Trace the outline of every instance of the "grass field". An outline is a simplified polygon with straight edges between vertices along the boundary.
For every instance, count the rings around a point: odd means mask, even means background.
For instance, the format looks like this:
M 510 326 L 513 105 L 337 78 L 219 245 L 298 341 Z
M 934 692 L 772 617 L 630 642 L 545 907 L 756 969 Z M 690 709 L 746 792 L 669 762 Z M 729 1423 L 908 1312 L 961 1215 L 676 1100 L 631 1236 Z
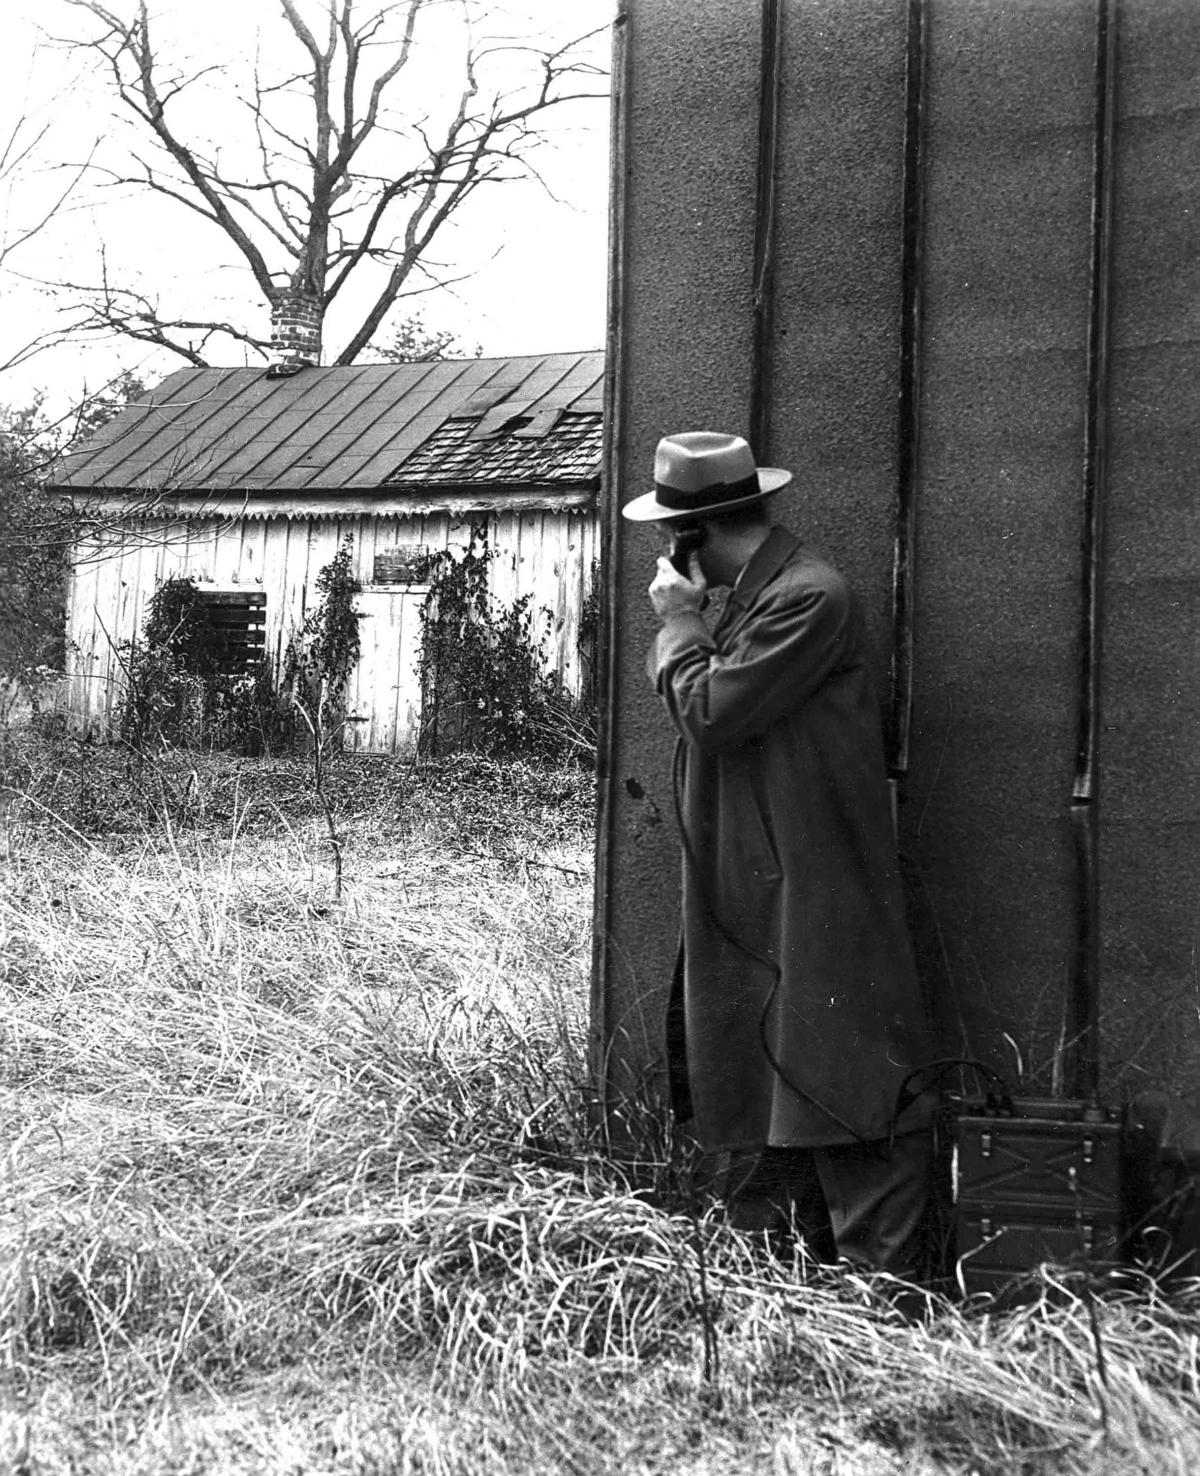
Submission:
M 380 760 L 338 761 L 330 789 L 345 841 L 345 893 L 334 902 L 324 832 L 299 763 L 175 759 L 130 776 L 116 755 L 59 748 L 9 754 L 0 928 L 3 1217 L 0 1232 L 0 1470 L 12 1473 L 271 1473 L 854 1473 L 1190 1473 L 1200 1469 L 1200 1295 L 1108 1291 L 1094 1307 L 1055 1287 L 1015 1314 L 944 1306 L 927 1325 L 906 1322 L 870 1282 L 781 1261 L 710 1214 L 699 1221 L 659 1192 L 670 1176 L 651 1162 L 632 1178 L 608 1162 L 588 1128 L 584 1056 L 591 891 L 591 798 L 584 774 L 464 761 L 422 771 Z

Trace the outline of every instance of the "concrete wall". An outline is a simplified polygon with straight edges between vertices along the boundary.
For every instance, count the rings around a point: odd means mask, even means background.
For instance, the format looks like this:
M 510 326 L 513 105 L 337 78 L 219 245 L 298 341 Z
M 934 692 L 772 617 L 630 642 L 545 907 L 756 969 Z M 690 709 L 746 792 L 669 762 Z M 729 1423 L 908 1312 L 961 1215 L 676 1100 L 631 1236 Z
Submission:
M 1040 1087 L 1051 1085 L 1073 943 L 1075 876 L 1068 818 L 1075 754 L 1092 172 L 1095 4 L 1084 0 L 927 0 L 928 48 L 914 700 L 911 766 L 901 791 L 900 836 L 923 975 L 947 1047 L 981 1054 Z M 1188 0 L 1121 0 L 1118 44 L 1111 432 L 1101 789 L 1103 1080 L 1108 1097 L 1160 1083 L 1190 1097 L 1196 1075 L 1200 699 L 1200 528 L 1195 507 L 1200 362 L 1200 9 Z M 632 1083 L 655 1077 L 661 1005 L 676 945 L 678 866 L 669 772 L 670 734 L 641 666 L 653 625 L 644 595 L 654 560 L 650 542 L 615 516 L 618 503 L 646 487 L 657 436 L 681 428 L 750 429 L 760 7 L 751 0 L 627 0 L 617 255 L 622 298 L 612 367 L 615 470 L 608 509 L 613 599 L 612 713 L 598 882 L 597 1049 L 614 1108 Z M 890 655 L 892 562 L 897 470 L 906 0 L 785 0 L 769 442 L 759 455 L 799 474 L 782 520 L 833 556 L 866 599 L 884 693 Z
M 1182 1091 L 1200 1092 L 1197 955 L 1200 927 L 1200 546 L 1200 165 L 1200 8 L 1183 0 L 1125 0 L 1122 12 L 1113 384 L 1113 429 L 1105 640 L 1107 691 L 1104 755 L 1104 949 L 1107 1048 L 1114 1063 L 1133 1081 L 1162 1074 Z

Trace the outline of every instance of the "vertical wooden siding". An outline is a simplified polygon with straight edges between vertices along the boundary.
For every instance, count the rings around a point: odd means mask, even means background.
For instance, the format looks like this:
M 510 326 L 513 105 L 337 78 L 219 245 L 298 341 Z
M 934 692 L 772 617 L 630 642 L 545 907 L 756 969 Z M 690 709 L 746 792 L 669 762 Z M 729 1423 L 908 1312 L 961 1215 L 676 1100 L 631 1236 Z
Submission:
M 68 711 L 74 725 L 101 735 L 108 729 L 123 682 L 120 648 L 140 633 L 149 599 L 160 582 L 175 575 L 227 586 L 261 587 L 267 595 L 267 650 L 276 672 L 288 643 L 315 599 L 315 579 L 346 538 L 351 539 L 355 574 L 369 587 L 377 552 L 400 545 L 461 546 L 469 539 L 469 527 L 438 514 L 411 518 L 361 516 L 342 519 L 171 520 L 147 518 L 105 530 L 78 546 L 72 571 L 68 610 Z M 493 594 L 505 604 L 530 591 L 540 630 L 545 627 L 545 655 L 570 688 L 578 692 L 581 676 L 578 648 L 579 615 L 599 546 L 592 513 L 530 512 L 490 514 L 489 536 L 498 553 L 492 576 Z M 410 744 L 419 710 L 413 665 L 419 642 L 414 595 L 390 600 L 371 590 L 363 596 L 363 614 L 389 628 L 364 624 L 364 667 L 352 683 L 349 701 L 358 717 L 353 745 L 368 751 L 396 751 Z M 380 681 L 388 669 L 390 641 L 400 673 L 396 683 Z

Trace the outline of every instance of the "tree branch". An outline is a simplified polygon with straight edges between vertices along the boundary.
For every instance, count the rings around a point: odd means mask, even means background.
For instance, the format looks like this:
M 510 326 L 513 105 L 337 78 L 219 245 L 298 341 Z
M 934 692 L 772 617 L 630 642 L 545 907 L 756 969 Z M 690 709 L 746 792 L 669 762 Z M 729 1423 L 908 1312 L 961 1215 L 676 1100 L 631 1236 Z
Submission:
M 269 349 L 269 342 L 246 332 L 233 324 L 220 320 L 163 319 L 155 303 L 142 294 L 129 289 L 114 288 L 104 276 L 99 286 L 66 281 L 50 284 L 87 299 L 76 308 L 84 315 L 68 330 L 75 334 L 112 333 L 170 351 L 196 367 L 209 367 L 203 351 L 215 334 L 227 335 L 265 357 Z M 173 338 L 171 332 L 201 334 L 199 346 Z
M 111 28 L 109 34 L 121 40 L 115 51 L 104 51 L 103 39 L 92 44 L 110 61 L 120 99 L 152 129 L 161 144 L 182 170 L 208 208 L 208 212 L 242 254 L 268 302 L 274 300 L 276 291 L 270 272 L 258 248 L 229 211 L 219 191 L 206 176 L 192 151 L 175 136 L 164 117 L 166 102 L 179 95 L 186 83 L 179 83 L 165 100 L 159 96 L 154 74 L 155 59 L 150 32 L 150 23 L 145 0 L 139 0 L 137 19 L 127 28 L 97 0 L 66 0 L 71 6 L 91 12 Z M 140 106 L 121 72 L 120 58 L 127 52 L 137 72 L 136 88 L 143 102 Z

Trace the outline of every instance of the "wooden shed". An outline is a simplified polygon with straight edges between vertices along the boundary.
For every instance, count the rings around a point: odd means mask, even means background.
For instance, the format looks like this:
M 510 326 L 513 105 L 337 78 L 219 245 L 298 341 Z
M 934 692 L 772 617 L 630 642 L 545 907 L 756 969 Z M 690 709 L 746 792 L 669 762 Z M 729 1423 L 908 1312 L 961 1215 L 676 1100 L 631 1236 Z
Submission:
M 415 738 L 421 703 L 416 671 L 424 588 L 413 581 L 419 553 L 467 545 L 481 520 L 498 555 L 491 565 L 492 592 L 502 603 L 529 592 L 534 610 L 550 612 L 546 654 L 573 691 L 580 683 L 579 618 L 598 550 L 595 509 L 601 456 L 603 354 L 591 352 L 514 358 L 300 369 L 184 369 L 123 412 L 60 467 L 54 483 L 85 515 L 74 553 L 69 588 L 66 708 L 73 726 L 101 736 L 109 727 L 123 679 L 119 648 L 139 634 L 150 595 L 168 577 L 187 577 L 211 600 L 235 640 L 262 647 L 276 669 L 313 599 L 316 576 L 349 538 L 362 613 L 362 656 L 348 692 L 347 746 L 366 752 L 402 752 Z

